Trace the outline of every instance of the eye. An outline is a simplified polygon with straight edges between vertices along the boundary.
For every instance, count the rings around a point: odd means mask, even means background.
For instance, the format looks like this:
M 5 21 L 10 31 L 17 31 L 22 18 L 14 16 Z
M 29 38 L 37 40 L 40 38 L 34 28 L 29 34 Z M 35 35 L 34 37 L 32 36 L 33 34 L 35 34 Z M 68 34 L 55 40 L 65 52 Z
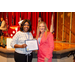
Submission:
M 29 26 L 31 25 L 26 25 Z
M 24 24 L 25 27 L 26 25 L 29 26 L 29 24 Z
M 43 24 L 42 27 L 45 27 Z

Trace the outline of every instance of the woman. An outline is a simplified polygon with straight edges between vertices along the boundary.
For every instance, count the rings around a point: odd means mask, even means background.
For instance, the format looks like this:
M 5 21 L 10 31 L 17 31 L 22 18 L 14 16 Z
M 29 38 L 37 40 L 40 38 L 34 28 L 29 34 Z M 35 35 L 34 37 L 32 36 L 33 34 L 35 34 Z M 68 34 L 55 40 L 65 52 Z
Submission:
M 52 60 L 52 54 L 54 47 L 54 42 L 52 33 L 50 33 L 47 27 L 45 22 L 41 21 L 38 25 L 37 30 L 37 34 L 36 39 L 37 37 L 39 47 L 38 54 L 38 60 L 36 61 L 41 62 L 51 62 Z
M 1 23 L 0 30 L 5 31 L 7 31 L 7 25 L 4 19 L 2 17 L 1 19 Z
M 17 32 L 14 36 L 12 40 L 11 45 L 14 49 L 15 48 L 14 58 L 16 62 L 28 62 L 26 61 L 31 62 L 32 60 L 32 56 L 33 58 L 32 51 L 27 51 L 26 48 L 27 45 L 25 44 L 25 40 L 29 40 L 34 38 L 33 37 L 30 31 L 31 31 L 31 22 L 29 20 L 25 19 L 22 23 L 20 29 L 21 30 Z

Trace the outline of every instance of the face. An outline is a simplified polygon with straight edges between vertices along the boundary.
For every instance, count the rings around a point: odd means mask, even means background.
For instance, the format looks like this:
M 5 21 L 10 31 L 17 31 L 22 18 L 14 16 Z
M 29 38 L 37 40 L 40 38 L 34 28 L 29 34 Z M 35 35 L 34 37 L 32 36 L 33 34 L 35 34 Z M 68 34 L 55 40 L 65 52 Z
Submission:
M 41 22 L 41 18 L 40 19 L 39 17 L 38 22 Z
M 42 33 L 46 32 L 45 31 L 45 26 L 42 22 L 39 26 L 39 31 Z
M 24 32 L 28 32 L 28 31 L 30 27 L 28 22 L 25 22 L 24 26 L 23 27 Z
M 3 21 L 3 18 L 1 18 L 1 21 Z

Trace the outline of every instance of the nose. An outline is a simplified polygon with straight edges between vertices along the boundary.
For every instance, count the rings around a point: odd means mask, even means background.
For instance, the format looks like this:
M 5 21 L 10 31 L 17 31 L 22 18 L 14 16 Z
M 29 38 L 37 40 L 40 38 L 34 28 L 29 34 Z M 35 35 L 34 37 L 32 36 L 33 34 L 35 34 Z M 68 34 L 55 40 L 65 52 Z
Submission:
M 28 27 L 28 25 L 23 26 L 26 27 Z

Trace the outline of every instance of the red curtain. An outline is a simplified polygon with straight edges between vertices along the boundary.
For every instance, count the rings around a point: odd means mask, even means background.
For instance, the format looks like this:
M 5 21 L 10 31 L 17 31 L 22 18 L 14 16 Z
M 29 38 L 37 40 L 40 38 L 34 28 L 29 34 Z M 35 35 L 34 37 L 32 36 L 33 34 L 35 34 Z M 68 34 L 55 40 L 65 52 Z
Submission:
M 29 18 L 31 22 L 32 26 L 32 31 L 31 31 L 34 37 L 36 36 L 36 32 L 38 21 L 39 16 L 39 12 L 21 12 L 21 20 L 26 19 L 28 19 Z M 41 19 L 45 22 L 46 22 L 48 28 L 50 31 L 51 19 L 51 12 L 41 12 Z M 14 20 L 14 25 L 18 26 L 19 24 L 18 23 L 20 20 L 20 12 L 14 12 L 13 16 Z M 8 12 L 8 23 L 10 27 L 12 24 L 11 25 L 12 21 L 12 12 Z M 3 13 L 3 17 L 5 21 L 6 18 L 6 12 L 1 12 L 0 13 L 0 19 L 2 17 L 2 13 Z M 55 27 L 56 25 L 56 19 L 54 20 L 55 21 L 54 24 Z M 56 32 L 55 30 L 55 34 L 56 36 Z M 56 12 L 55 14 L 56 16 Z M 55 19 L 56 17 L 55 15 Z

